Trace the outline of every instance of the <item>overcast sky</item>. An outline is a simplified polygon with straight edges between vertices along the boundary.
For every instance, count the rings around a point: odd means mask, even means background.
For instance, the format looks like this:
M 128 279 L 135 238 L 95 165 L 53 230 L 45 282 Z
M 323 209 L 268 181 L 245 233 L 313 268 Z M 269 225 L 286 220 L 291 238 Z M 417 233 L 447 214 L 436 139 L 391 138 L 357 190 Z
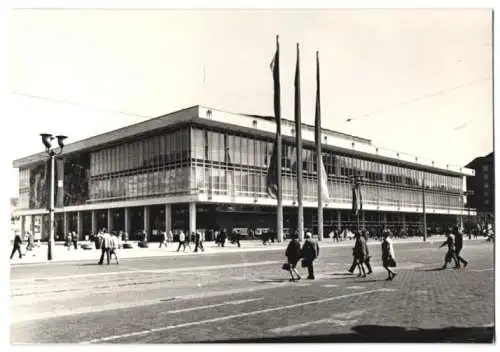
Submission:
M 323 127 L 369 138 L 377 145 L 446 163 L 462 165 L 493 150 L 492 91 L 492 15 L 490 10 L 331 10 L 188 10 L 15 10 L 12 15 L 9 35 L 10 109 L 13 133 L 25 136 L 23 143 L 8 151 L 11 160 L 43 150 L 38 134 L 44 132 L 68 135 L 71 142 L 190 106 L 200 104 L 232 112 L 273 115 L 272 75 L 269 66 L 275 51 L 275 35 L 280 34 L 282 105 L 283 118 L 293 119 L 293 86 L 296 42 L 301 48 L 302 118 L 305 123 L 314 124 L 315 70 L 315 50 L 320 51 Z M 17 195 L 17 173 L 12 173 L 12 196 Z M 25 95 L 46 97 L 48 101 Z

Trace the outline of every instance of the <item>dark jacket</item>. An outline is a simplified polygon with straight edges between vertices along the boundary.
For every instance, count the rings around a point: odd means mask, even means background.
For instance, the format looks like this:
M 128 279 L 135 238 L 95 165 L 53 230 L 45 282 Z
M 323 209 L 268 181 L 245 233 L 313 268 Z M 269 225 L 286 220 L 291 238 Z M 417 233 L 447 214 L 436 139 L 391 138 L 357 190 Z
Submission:
M 368 255 L 367 248 L 366 240 L 363 236 L 359 236 L 356 240 L 353 252 L 355 259 L 359 260 L 360 262 L 364 262 Z
M 319 247 L 318 243 L 309 239 L 306 239 L 303 245 L 301 253 L 303 258 L 307 260 L 312 261 L 318 257 L 319 253 Z
M 459 231 L 458 231 L 454 234 L 455 240 L 455 247 L 457 251 L 461 250 L 463 247 L 463 234 Z
M 455 251 L 455 244 L 454 240 L 452 236 L 448 236 L 447 238 L 440 247 L 446 246 L 448 247 L 448 251 L 453 252 Z
M 14 245 L 17 246 L 21 245 L 22 244 L 22 240 L 20 235 L 18 234 L 16 234 L 14 240 Z
M 300 258 L 301 257 L 301 253 L 300 242 L 296 239 L 292 239 L 289 243 L 287 247 L 286 252 L 285 254 L 288 259 L 288 263 L 296 264 Z

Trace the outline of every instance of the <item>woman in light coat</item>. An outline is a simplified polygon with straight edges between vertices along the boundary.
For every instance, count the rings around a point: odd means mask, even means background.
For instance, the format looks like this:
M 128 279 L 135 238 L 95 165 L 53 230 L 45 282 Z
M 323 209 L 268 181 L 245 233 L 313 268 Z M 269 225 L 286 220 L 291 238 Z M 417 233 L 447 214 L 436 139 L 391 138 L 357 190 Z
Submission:
M 384 269 L 388 272 L 388 277 L 385 281 L 392 281 L 397 274 L 389 268 L 396 267 L 395 256 L 394 250 L 392 242 L 389 237 L 390 237 L 390 232 L 386 230 L 383 234 L 382 249 L 382 261 Z

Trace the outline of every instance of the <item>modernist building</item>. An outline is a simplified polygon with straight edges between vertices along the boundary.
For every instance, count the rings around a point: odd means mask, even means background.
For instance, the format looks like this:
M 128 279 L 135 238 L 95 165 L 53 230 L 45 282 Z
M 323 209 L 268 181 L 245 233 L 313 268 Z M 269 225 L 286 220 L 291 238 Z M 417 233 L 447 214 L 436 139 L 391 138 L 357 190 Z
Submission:
M 485 156 L 476 158 L 465 166 L 475 171 L 475 175 L 467 177 L 467 189 L 474 191 L 474 194 L 468 197 L 467 201 L 470 202 L 470 206 L 476 209 L 481 218 L 485 220 L 489 217 L 492 218 L 494 211 L 495 191 L 494 154 L 493 152 Z
M 152 238 L 160 231 L 168 229 L 246 228 L 264 229 L 276 227 L 276 201 L 266 194 L 266 175 L 271 157 L 276 126 L 272 117 L 229 113 L 201 106 L 189 108 L 67 145 L 59 158 L 63 160 L 58 179 L 63 179 L 64 194 L 57 197 L 60 203 L 56 211 L 56 236 L 73 230 L 80 234 L 94 233 L 100 228 L 127 231 L 132 239 L 137 231 L 146 229 Z M 363 211 L 361 220 L 363 225 L 422 225 L 424 192 L 428 224 L 454 224 L 467 214 L 464 204 L 465 177 L 474 174 L 473 170 L 438 163 L 372 145 L 370 140 L 324 129 L 321 136 L 330 197 L 325 202 L 324 227 L 353 225 L 355 220 L 351 213 L 351 175 L 362 174 Z M 47 154 L 42 152 L 13 161 L 13 166 L 19 169 L 20 208 L 16 212 L 21 218 L 23 231 L 27 231 L 32 224 L 40 224 L 43 239 L 48 233 L 47 191 L 45 184 Z M 282 120 L 283 139 L 282 178 L 285 229 L 296 227 L 297 201 L 293 121 Z M 303 125 L 303 146 L 304 219 L 306 228 L 316 231 L 317 189 L 313 126 Z

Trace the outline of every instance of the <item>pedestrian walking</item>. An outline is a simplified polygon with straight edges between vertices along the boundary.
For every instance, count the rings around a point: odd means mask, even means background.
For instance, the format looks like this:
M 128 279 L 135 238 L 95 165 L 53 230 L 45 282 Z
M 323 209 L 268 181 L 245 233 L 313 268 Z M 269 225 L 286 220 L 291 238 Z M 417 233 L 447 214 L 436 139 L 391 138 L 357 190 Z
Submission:
M 72 242 L 72 235 L 70 231 L 67 235 L 66 242 L 67 248 L 68 246 L 68 252 L 71 248 Z
M 77 250 L 78 246 L 78 236 L 76 232 L 74 230 L 72 233 L 72 238 L 74 249 Z
M 27 237 L 28 237 L 27 241 L 26 252 L 29 251 L 33 250 L 34 246 L 34 236 L 29 232 L 28 231 Z
M 117 266 L 119 263 L 119 259 L 117 253 L 118 255 L 118 250 L 120 246 L 120 241 L 117 235 L 115 234 L 114 234 L 110 236 L 110 241 L 109 246 L 110 244 L 109 252 L 108 265 L 109 263 L 109 258 L 110 260 L 114 254 L 115 257 Z
M 194 234 L 195 238 L 195 247 L 194 252 L 198 252 L 198 248 L 201 249 L 202 252 L 204 252 L 203 241 L 203 235 L 198 231 Z
M 104 260 L 104 256 L 106 256 L 107 263 L 109 266 L 110 262 L 111 237 L 110 234 L 105 230 L 107 229 L 103 229 L 103 230 L 100 237 L 100 241 L 101 255 L 100 259 L 98 263 L 100 265 L 102 265 Z
M 297 263 L 301 257 L 301 251 L 300 242 L 298 241 L 298 237 L 294 235 L 288 245 L 285 254 L 287 258 L 287 263 L 284 264 L 282 268 L 289 271 L 291 277 L 290 281 L 295 281 L 293 273 L 295 273 L 298 280 L 302 279 L 296 269 Z
M 186 242 L 186 237 L 183 231 L 181 230 L 180 229 L 179 236 L 179 245 L 177 251 L 178 253 L 182 245 L 183 247 L 183 251 L 187 250 L 186 249 L 186 247 L 185 240 Z
M 356 231 L 355 234 L 355 245 L 353 249 L 353 264 L 349 270 L 351 274 L 354 272 L 354 268 L 357 266 L 359 270 L 358 277 L 366 277 L 366 273 L 363 264 L 367 255 L 366 250 L 366 243 L 360 233 Z
M 447 268 L 447 264 L 451 262 L 453 258 L 455 264 L 455 268 L 459 266 L 458 260 L 456 256 L 455 249 L 455 245 L 453 236 L 449 230 L 447 232 L 447 237 L 445 241 L 443 242 L 439 248 L 442 248 L 443 246 L 447 246 L 448 250 L 445 256 L 445 260 L 442 269 L 446 269 Z
M 371 257 L 369 254 L 369 248 L 367 244 L 368 238 L 368 232 L 365 230 L 363 230 L 362 233 L 361 243 L 364 248 L 363 252 L 367 253 L 364 259 L 364 263 L 369 271 L 365 274 L 369 275 L 373 273 L 372 268 L 370 263 L 370 259 Z
M 455 253 L 457 260 L 457 264 L 456 268 L 460 268 L 460 263 L 464 263 L 463 264 L 464 269 L 468 264 L 468 263 L 465 259 L 460 256 L 460 253 L 463 248 L 463 234 L 458 227 L 459 226 L 455 226 L 453 229 L 453 233 L 455 238 Z
M 19 257 L 21 260 L 22 256 L 21 247 L 22 243 L 22 239 L 19 233 L 16 232 L 15 235 L 13 244 L 13 248 L 11 254 L 10 259 L 12 259 L 16 251 L 19 253 Z
M 162 232 L 162 236 L 159 246 L 159 248 L 161 248 L 163 244 L 164 245 L 166 249 L 167 247 L 167 232 L 165 231 L 166 232 Z
M 234 241 L 237 245 L 239 249 L 241 247 L 240 240 L 240 230 L 236 230 L 234 234 Z
M 382 235 L 383 239 L 382 244 L 382 261 L 384 269 L 388 272 L 388 277 L 385 281 L 392 281 L 397 274 L 393 270 L 389 269 L 392 267 L 396 267 L 395 255 L 392 242 L 390 238 L 391 233 L 388 231 L 384 231 Z
M 302 248 L 301 252 L 302 262 L 302 267 L 307 267 L 308 271 L 308 275 L 307 279 L 313 280 L 315 279 L 314 274 L 314 269 L 313 264 L 314 260 L 318 257 L 319 253 L 319 247 L 318 243 L 311 238 L 311 234 L 308 232 L 305 236 L 305 241 Z
M 225 229 L 222 229 L 220 233 L 220 242 L 222 248 L 223 246 L 224 248 L 225 244 L 227 237 Z

